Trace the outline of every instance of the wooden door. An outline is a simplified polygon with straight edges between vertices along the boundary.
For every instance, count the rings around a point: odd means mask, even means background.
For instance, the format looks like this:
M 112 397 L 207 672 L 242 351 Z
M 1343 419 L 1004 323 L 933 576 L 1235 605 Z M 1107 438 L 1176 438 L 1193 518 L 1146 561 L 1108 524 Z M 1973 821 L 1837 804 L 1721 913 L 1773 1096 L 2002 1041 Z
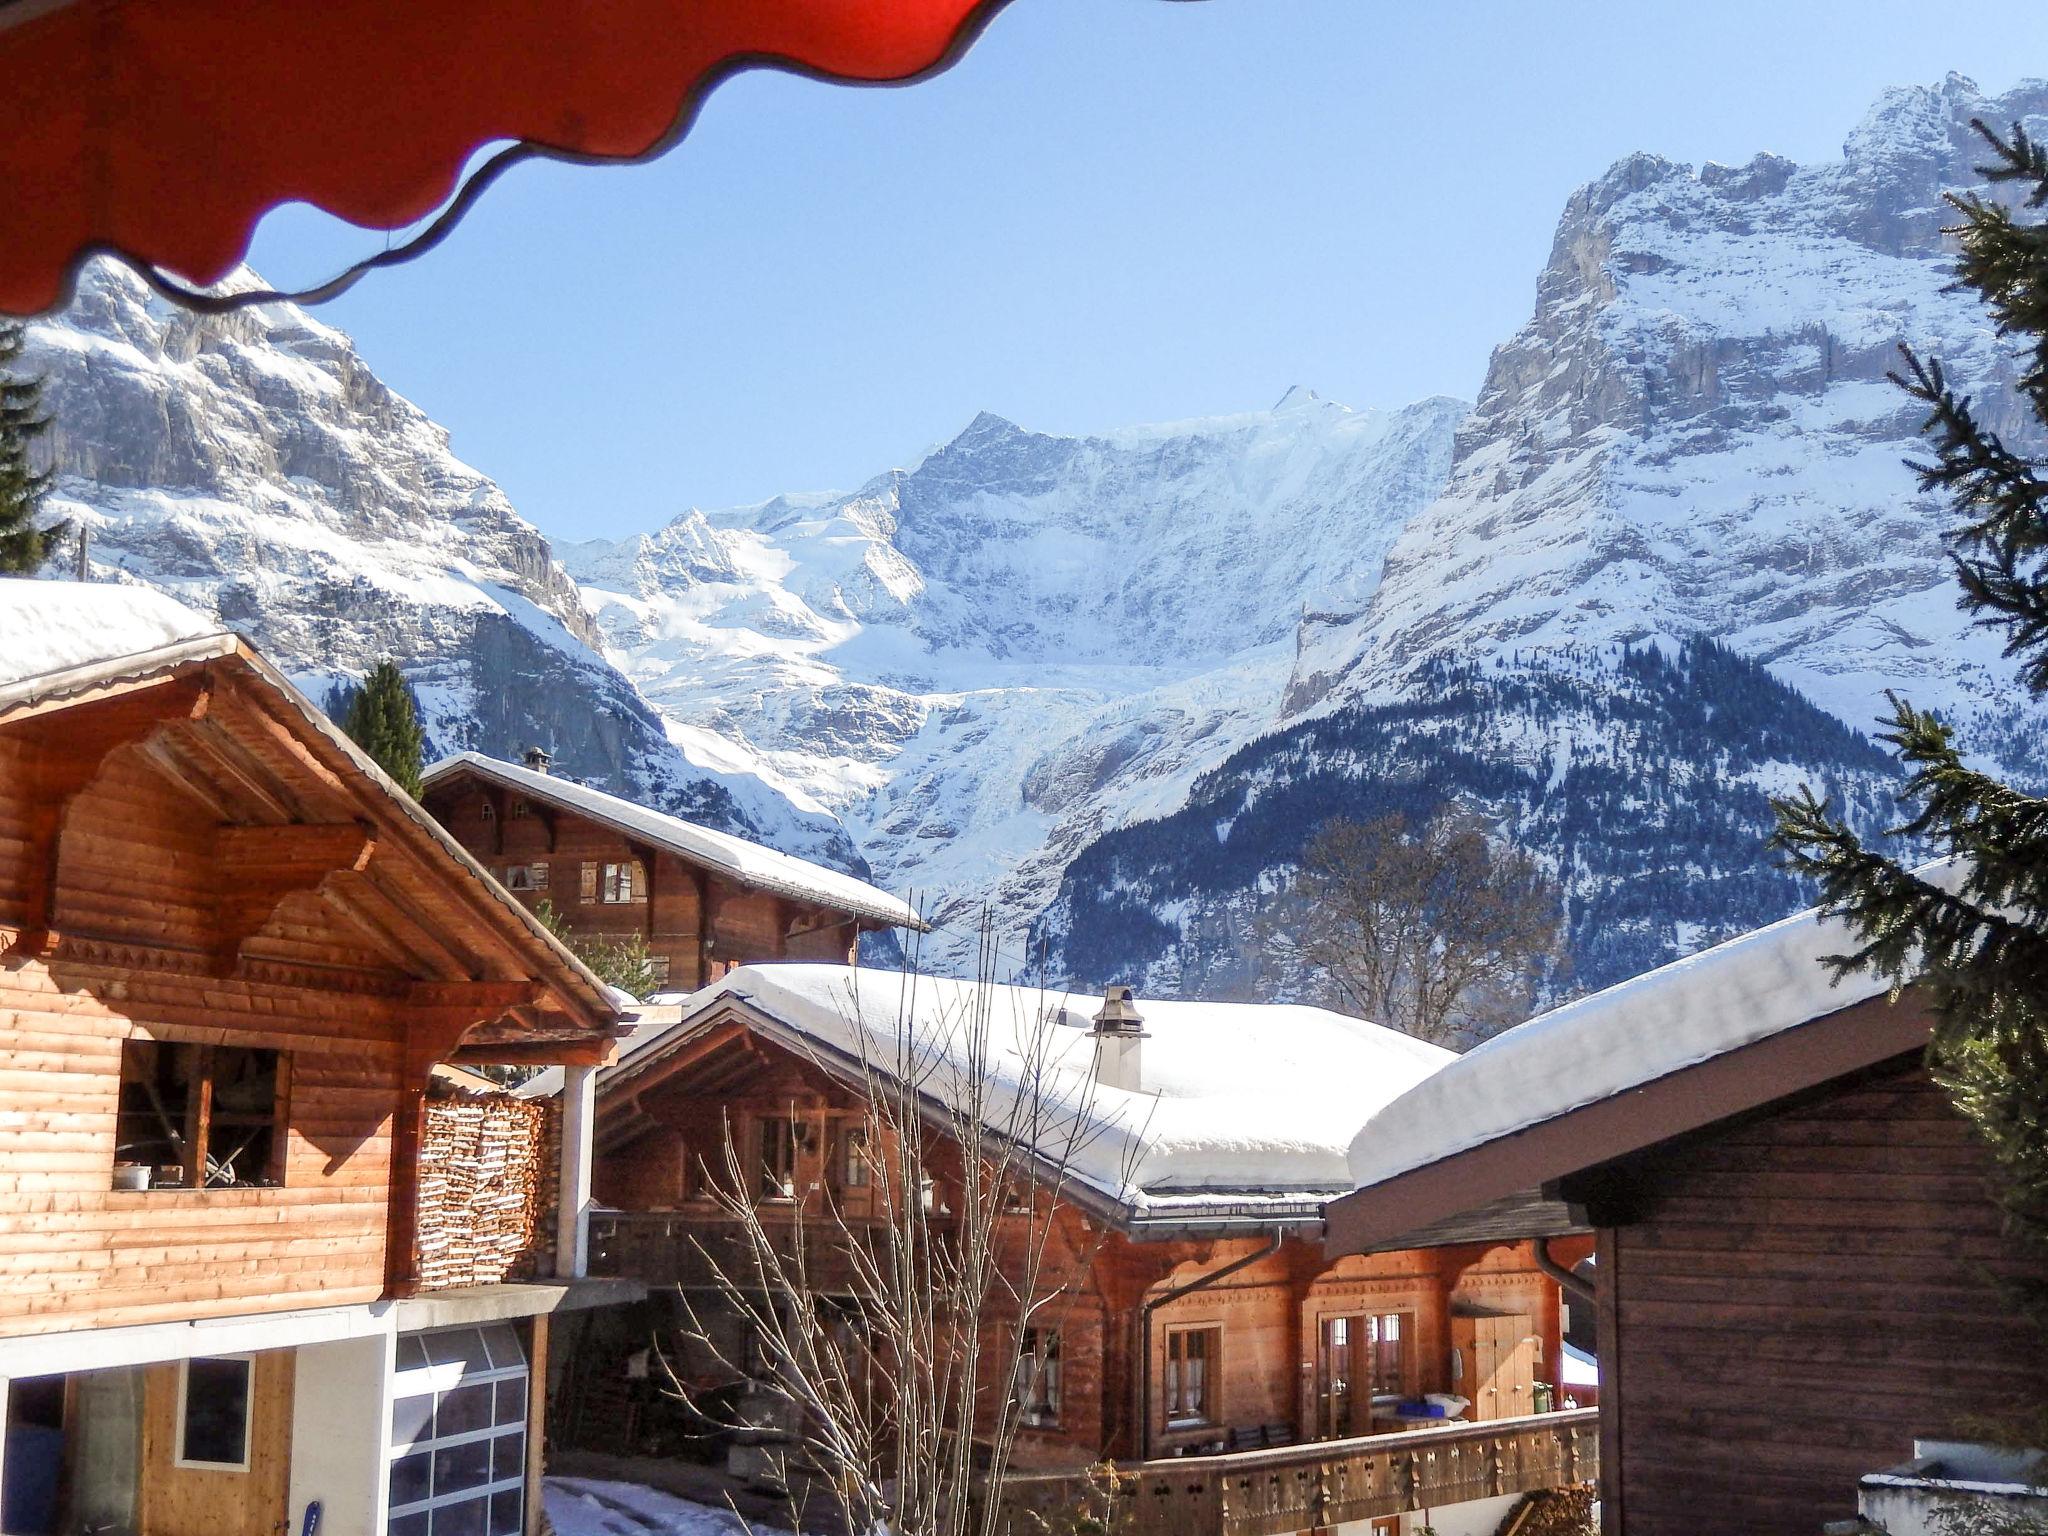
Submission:
M 249 1396 L 248 1461 L 246 1471 L 178 1465 L 178 1416 L 180 1405 L 180 1364 L 147 1367 L 144 1386 L 141 1498 L 141 1528 L 152 1536 L 285 1536 L 289 1523 L 288 1499 L 294 1360 L 291 1351 L 271 1351 L 255 1355 Z
M 1469 1416 L 1475 1420 L 1492 1420 L 1522 1416 L 1534 1412 L 1533 1387 L 1542 1344 L 1530 1317 L 1521 1314 L 1471 1319 L 1471 1359 L 1467 1374 L 1472 1402 Z

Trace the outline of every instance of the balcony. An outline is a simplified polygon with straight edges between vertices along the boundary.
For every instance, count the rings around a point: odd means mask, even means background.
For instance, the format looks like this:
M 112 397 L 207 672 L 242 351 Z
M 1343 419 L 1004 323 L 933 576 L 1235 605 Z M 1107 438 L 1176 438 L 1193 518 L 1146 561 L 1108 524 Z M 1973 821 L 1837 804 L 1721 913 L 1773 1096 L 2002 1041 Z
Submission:
M 1465 1501 L 1593 1482 L 1598 1477 L 1598 1410 L 1577 1410 L 1251 1452 L 1153 1461 L 1124 1468 L 1136 1489 L 1134 1536 L 1276 1536 Z M 1015 1509 L 1046 1513 L 1078 1507 L 1082 1481 L 1074 1474 L 1014 1476 L 1006 1486 L 1006 1499 Z
M 754 1273 L 751 1250 L 739 1225 L 708 1205 L 700 1210 L 657 1213 L 599 1211 L 591 1214 L 589 1273 L 688 1288 L 714 1287 L 719 1272 L 737 1278 Z M 800 1233 L 803 1269 L 813 1289 L 826 1294 L 849 1292 L 853 1284 L 853 1267 L 845 1248 L 846 1238 L 829 1216 L 807 1211 L 799 1227 L 795 1207 L 763 1206 L 763 1224 L 786 1239 L 781 1250 L 786 1261 L 794 1263 Z

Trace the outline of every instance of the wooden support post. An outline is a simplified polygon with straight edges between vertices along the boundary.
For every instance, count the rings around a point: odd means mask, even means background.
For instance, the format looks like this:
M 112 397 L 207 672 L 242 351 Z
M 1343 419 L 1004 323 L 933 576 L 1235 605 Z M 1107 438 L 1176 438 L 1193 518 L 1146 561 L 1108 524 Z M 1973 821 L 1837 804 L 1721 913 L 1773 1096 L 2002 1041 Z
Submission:
M 587 1065 L 565 1065 L 561 1107 L 555 1274 L 560 1279 L 580 1279 L 587 1275 L 597 1067 Z
M 548 1528 L 544 1522 L 543 1493 L 551 1340 L 551 1316 L 543 1313 L 532 1317 L 529 1356 L 529 1387 L 526 1420 L 526 1454 L 524 1472 L 524 1536 L 542 1536 Z

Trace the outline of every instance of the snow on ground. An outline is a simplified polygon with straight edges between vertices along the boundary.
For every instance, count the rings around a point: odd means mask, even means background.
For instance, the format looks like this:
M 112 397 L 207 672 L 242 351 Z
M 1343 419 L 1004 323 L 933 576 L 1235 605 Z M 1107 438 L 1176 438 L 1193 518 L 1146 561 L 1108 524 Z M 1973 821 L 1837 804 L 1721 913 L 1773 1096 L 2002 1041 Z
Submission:
M 689 1501 L 634 1483 L 551 1476 L 544 1479 L 544 1511 L 558 1536 L 788 1536 L 774 1527 L 748 1524 L 730 1511 Z

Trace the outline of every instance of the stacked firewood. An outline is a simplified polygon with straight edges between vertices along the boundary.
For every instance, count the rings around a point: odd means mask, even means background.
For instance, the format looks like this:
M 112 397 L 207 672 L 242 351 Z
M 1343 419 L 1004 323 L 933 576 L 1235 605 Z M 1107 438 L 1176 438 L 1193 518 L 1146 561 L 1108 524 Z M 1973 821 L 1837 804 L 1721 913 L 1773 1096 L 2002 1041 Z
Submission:
M 1499 1536 L 1590 1536 L 1597 1528 L 1593 1513 L 1595 1490 L 1589 1486 L 1535 1491 L 1530 1494 L 1510 1512 L 1501 1525 Z
M 418 1254 L 420 1283 L 427 1289 L 493 1283 L 530 1273 L 530 1256 L 548 1190 L 545 1105 L 502 1094 L 472 1094 L 429 1100 L 420 1156 Z

